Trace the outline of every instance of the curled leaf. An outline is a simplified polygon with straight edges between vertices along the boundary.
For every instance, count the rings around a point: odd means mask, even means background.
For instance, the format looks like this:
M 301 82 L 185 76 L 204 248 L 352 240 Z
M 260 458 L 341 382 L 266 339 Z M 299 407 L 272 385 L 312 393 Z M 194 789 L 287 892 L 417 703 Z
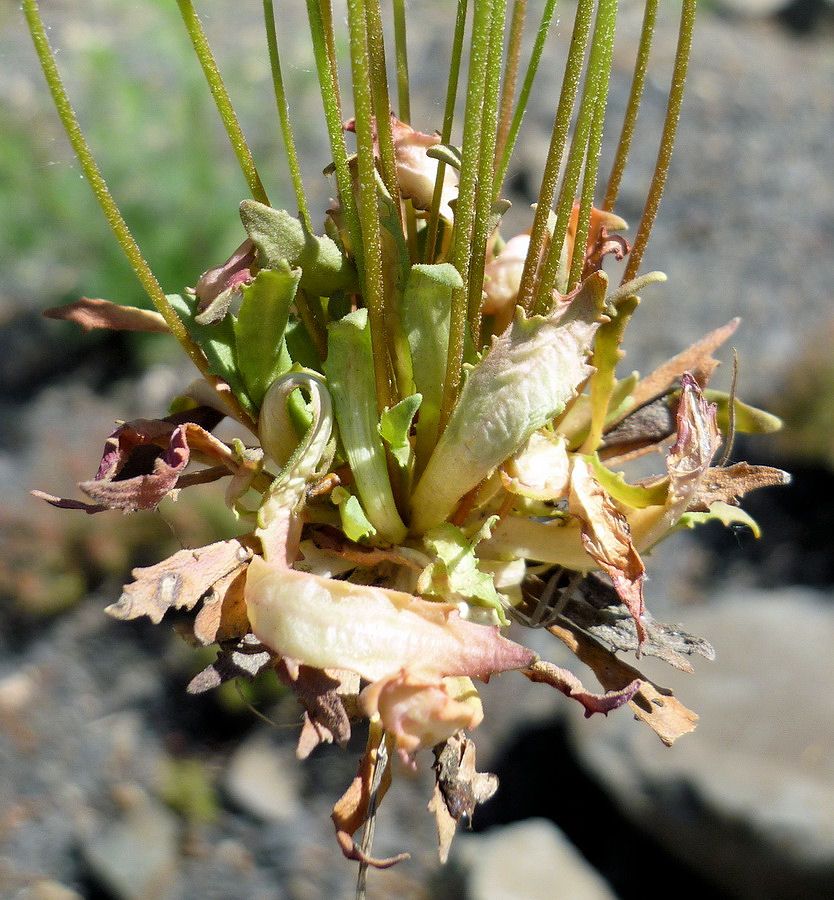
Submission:
M 568 670 L 545 661 L 539 660 L 522 673 L 533 682 L 548 684 L 572 699 L 577 700 L 585 709 L 585 718 L 589 717 L 595 713 L 601 713 L 605 715 L 631 701 L 642 685 L 641 679 L 636 678 L 623 687 L 615 690 L 610 690 L 604 694 L 595 694 L 587 691 L 577 677 Z

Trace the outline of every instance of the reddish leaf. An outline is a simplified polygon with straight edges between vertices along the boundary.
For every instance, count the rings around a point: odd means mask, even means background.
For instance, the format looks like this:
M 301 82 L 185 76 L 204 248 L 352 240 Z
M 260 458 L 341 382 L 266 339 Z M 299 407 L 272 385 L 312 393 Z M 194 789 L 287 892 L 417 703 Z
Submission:
M 604 694 L 595 694 L 587 691 L 577 677 L 569 671 L 551 663 L 540 660 L 521 673 L 534 682 L 548 684 L 584 705 L 586 718 L 595 713 L 601 713 L 605 715 L 630 701 L 642 686 L 642 680 L 636 678 L 623 687 L 616 690 L 610 690 Z
M 42 315 L 48 318 L 75 322 L 86 332 L 99 328 L 118 330 L 126 330 L 168 333 L 169 328 L 162 316 L 157 312 L 125 306 L 102 299 L 81 298 L 80 300 L 70 304 L 45 310 Z

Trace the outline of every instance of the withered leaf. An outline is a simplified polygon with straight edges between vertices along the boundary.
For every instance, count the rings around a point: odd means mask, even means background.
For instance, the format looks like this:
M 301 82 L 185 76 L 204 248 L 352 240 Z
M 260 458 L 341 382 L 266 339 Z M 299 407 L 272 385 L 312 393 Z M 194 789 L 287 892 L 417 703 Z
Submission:
M 334 806 L 331 816 L 336 830 L 337 840 L 346 858 L 358 861 L 374 868 L 387 868 L 410 857 L 409 853 L 401 853 L 396 856 L 383 859 L 376 859 L 365 854 L 355 842 L 352 837 L 367 820 L 371 807 L 371 798 L 375 772 L 379 756 L 377 747 L 373 738 L 378 732 L 372 727 L 369 736 L 367 748 L 360 762 L 357 773 L 347 790 Z M 383 764 L 385 768 L 378 782 L 375 799 L 376 805 L 381 801 L 391 784 L 391 774 L 387 758 Z
M 102 299 L 84 298 L 64 306 L 51 308 L 43 311 L 42 315 L 48 318 L 75 322 L 86 332 L 99 328 L 118 330 L 126 330 L 168 333 L 169 329 L 163 317 L 157 312 L 126 306 Z
M 738 500 L 750 491 L 771 486 L 785 485 L 790 483 L 790 474 L 772 467 L 753 465 L 744 462 L 740 462 L 728 467 L 710 467 L 704 474 L 695 497 L 688 509 L 694 511 L 707 511 L 713 502 L 723 502 L 738 506 Z
M 427 808 L 435 815 L 438 835 L 439 855 L 441 863 L 447 862 L 449 849 L 458 821 L 464 817 L 471 819 L 477 805 L 491 799 L 498 787 L 498 779 L 493 773 L 477 773 L 475 763 L 475 746 L 462 730 L 434 748 L 435 760 L 434 767 L 436 780 L 434 791 Z
M 632 409 L 640 406 L 664 392 L 671 384 L 685 372 L 691 372 L 702 389 L 707 384 L 712 374 L 719 363 L 711 357 L 712 352 L 724 343 L 736 330 L 741 320 L 736 317 L 725 325 L 708 334 L 688 348 L 662 364 L 639 382 L 631 396 L 633 403 Z M 613 426 L 628 414 L 626 410 L 620 418 L 609 424 Z
M 260 672 L 273 665 L 274 655 L 252 634 L 246 634 L 239 640 L 222 646 L 215 661 L 193 678 L 187 687 L 187 692 L 191 694 L 200 694 L 217 687 L 225 682 L 241 676 L 253 678 Z
M 243 567 L 252 556 L 251 550 L 235 539 L 219 542 L 200 548 L 182 550 L 160 563 L 150 567 L 134 569 L 131 573 L 135 581 L 125 587 L 120 599 L 106 608 L 106 612 L 115 618 L 126 620 L 146 615 L 157 625 L 169 609 L 192 609 L 209 589 L 228 574 Z
M 572 468 L 568 509 L 570 513 L 580 520 L 582 531 L 582 542 L 586 551 L 611 578 L 617 592 L 634 619 L 638 637 L 638 646 L 645 638 L 645 631 L 640 619 L 644 612 L 643 583 L 645 579 L 645 568 L 632 540 L 627 519 L 616 507 L 604 488 L 592 475 L 587 464 L 581 458 L 577 458 Z
M 296 752 L 298 759 L 305 759 L 318 744 L 335 742 L 344 747 L 350 737 L 351 731 L 349 718 L 342 695 L 359 693 L 359 678 L 352 673 L 341 670 L 323 670 L 304 665 L 289 667 L 284 659 L 280 659 L 275 666 L 276 673 L 280 681 L 291 688 L 305 708 L 305 719 Z
M 547 684 L 559 690 L 567 696 L 580 702 L 585 709 L 585 718 L 595 713 L 607 714 L 632 700 L 641 687 L 641 679 L 639 675 L 621 688 L 608 690 L 605 694 L 595 694 L 586 690 L 579 679 L 571 671 L 542 660 L 540 660 L 521 672 L 533 682 Z
M 223 643 L 241 638 L 250 631 L 244 596 L 246 569 L 242 566 L 223 576 L 214 583 L 205 597 L 201 607 L 193 623 L 193 634 L 198 643 L 204 646 L 216 643 Z
M 617 691 L 639 679 L 639 688 L 628 703 L 637 718 L 652 728 L 665 745 L 671 746 L 677 738 L 694 730 L 699 716 L 679 702 L 671 691 L 660 687 L 647 679 L 636 669 L 619 659 L 616 655 L 574 626 L 552 625 L 548 630 L 565 644 L 580 660 L 591 668 L 602 685 L 608 690 Z

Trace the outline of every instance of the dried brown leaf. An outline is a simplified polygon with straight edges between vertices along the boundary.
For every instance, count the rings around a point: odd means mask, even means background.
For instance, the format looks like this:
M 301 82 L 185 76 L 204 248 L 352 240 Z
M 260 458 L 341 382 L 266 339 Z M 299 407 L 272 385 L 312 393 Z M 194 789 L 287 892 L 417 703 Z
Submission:
M 691 372 L 701 387 L 705 387 L 719 362 L 711 357 L 712 352 L 724 343 L 736 330 L 741 320 L 735 317 L 725 325 L 708 334 L 688 348 L 664 363 L 639 382 L 631 396 L 633 403 L 632 409 L 638 407 L 660 395 L 678 378 L 685 372 Z M 620 418 L 608 424 L 614 426 L 629 413 L 625 412 Z
M 359 688 L 359 678 L 352 673 L 341 670 L 322 670 L 302 665 L 289 667 L 284 659 L 280 659 L 275 666 L 277 677 L 293 690 L 305 708 L 305 719 L 296 752 L 298 759 L 305 759 L 318 744 L 335 742 L 344 747 L 351 736 L 350 720 L 343 699 L 344 695 L 357 695 Z
M 464 817 L 471 819 L 477 805 L 491 799 L 498 787 L 498 779 L 494 774 L 477 772 L 475 764 L 475 744 L 461 731 L 434 748 L 436 784 L 428 808 L 435 816 L 437 828 L 440 860 L 444 864 L 448 857 L 448 852 L 458 821 Z
M 212 585 L 193 623 L 193 634 L 199 644 L 206 646 L 215 643 L 222 643 L 241 638 L 251 630 L 246 611 L 244 592 L 246 569 L 242 567 L 228 573 Z
M 241 676 L 252 679 L 263 670 L 272 666 L 275 658 L 271 651 L 262 645 L 254 634 L 246 634 L 239 640 L 222 646 L 215 661 L 193 678 L 187 687 L 187 692 L 191 694 L 199 694 L 217 687 L 225 682 Z
M 168 333 L 169 329 L 163 317 L 157 312 L 125 306 L 102 299 L 81 298 L 80 300 L 67 305 L 44 310 L 42 315 L 48 318 L 75 322 L 86 332 L 100 328 L 116 330 L 127 330 Z
M 150 567 L 134 569 L 131 573 L 135 581 L 125 587 L 120 599 L 106 608 L 106 612 L 115 618 L 126 620 L 146 615 L 157 625 L 169 609 L 192 609 L 213 585 L 232 572 L 242 568 L 252 556 L 251 550 L 235 539 L 215 543 L 201 548 L 181 550 L 162 562 Z
M 636 717 L 649 726 L 666 746 L 671 746 L 677 738 L 694 730 L 699 717 L 677 700 L 669 689 L 663 688 L 645 678 L 639 671 L 621 660 L 613 653 L 574 626 L 553 625 L 548 630 L 563 642 L 580 660 L 591 668 L 602 685 L 608 690 L 617 691 L 638 679 L 642 684 L 628 703 Z
M 698 489 L 697 494 L 687 509 L 694 511 L 707 511 L 713 502 L 722 502 L 738 506 L 738 500 L 748 492 L 766 487 L 790 484 L 790 475 L 786 472 L 772 467 L 752 465 L 745 462 L 740 462 L 728 467 L 711 467 L 705 472 Z
M 611 578 L 617 592 L 634 619 L 638 635 L 638 644 L 645 640 L 645 632 L 640 619 L 644 612 L 643 584 L 645 577 L 645 568 L 632 540 L 627 519 L 618 509 L 601 484 L 593 477 L 587 464 L 581 458 L 577 458 L 572 467 L 568 508 L 570 513 L 580 520 L 582 529 L 582 542 L 586 551 Z

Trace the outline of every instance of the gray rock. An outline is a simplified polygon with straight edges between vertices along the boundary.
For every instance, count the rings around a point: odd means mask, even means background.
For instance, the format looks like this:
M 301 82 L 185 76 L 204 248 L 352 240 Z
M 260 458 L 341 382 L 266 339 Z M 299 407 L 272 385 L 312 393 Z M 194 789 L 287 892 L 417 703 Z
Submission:
M 588 769 L 611 791 L 631 819 L 669 849 L 736 896 L 765 898 L 830 896 L 834 888 L 834 696 L 828 688 L 834 681 L 834 611 L 829 598 L 808 589 L 735 593 L 708 606 L 686 611 L 687 624 L 714 642 L 718 656 L 714 663 L 698 665 L 696 676 L 660 671 L 646 663 L 643 672 L 669 687 L 701 717 L 697 730 L 667 750 L 650 732 L 624 716 L 611 715 L 608 721 L 574 721 L 573 738 Z
M 103 817 L 92 832 L 81 841 L 82 853 L 93 874 L 120 900 L 130 900 L 151 897 L 161 900 L 174 896 L 179 856 L 179 825 L 175 816 L 135 785 L 127 785 L 122 788 L 120 800 L 124 810 L 123 815 L 115 820 Z
M 268 733 L 257 731 L 238 748 L 230 759 L 224 780 L 224 786 L 231 799 L 246 812 L 265 821 L 290 822 L 297 818 L 300 807 L 298 788 L 298 763 L 288 746 L 278 746 Z
M 462 835 L 456 839 L 450 864 L 461 880 L 462 894 L 471 900 L 570 900 L 614 900 L 615 896 L 607 884 L 582 857 L 556 826 L 544 819 L 530 819 L 510 825 L 494 828 L 480 835 Z

